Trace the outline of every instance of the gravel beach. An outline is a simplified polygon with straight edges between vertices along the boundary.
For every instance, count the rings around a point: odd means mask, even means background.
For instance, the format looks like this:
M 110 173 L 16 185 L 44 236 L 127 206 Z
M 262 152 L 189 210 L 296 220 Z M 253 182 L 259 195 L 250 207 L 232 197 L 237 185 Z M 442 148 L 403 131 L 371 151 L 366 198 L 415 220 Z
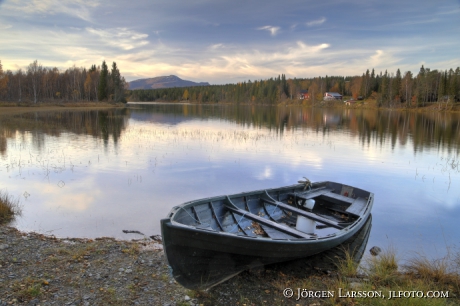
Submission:
M 187 290 L 175 282 L 170 275 L 165 261 L 161 243 L 148 238 L 137 241 L 118 241 L 111 238 L 85 239 L 60 239 L 35 233 L 23 233 L 14 228 L 0 225 L 0 305 L 166 305 L 194 305 L 195 301 L 187 295 Z

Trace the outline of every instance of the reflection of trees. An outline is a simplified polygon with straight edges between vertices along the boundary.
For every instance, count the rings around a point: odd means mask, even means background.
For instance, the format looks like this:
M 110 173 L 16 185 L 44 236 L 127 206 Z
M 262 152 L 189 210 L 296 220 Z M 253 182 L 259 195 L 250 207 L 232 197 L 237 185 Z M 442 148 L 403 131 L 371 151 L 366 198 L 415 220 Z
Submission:
M 24 136 L 28 131 L 32 137 L 33 146 L 39 149 L 44 147 L 45 135 L 49 135 L 59 137 L 63 133 L 73 133 L 79 135 L 90 135 L 94 137 L 103 139 L 106 145 L 111 136 L 116 145 L 123 131 L 127 128 L 129 113 L 129 109 L 112 109 L 110 110 L 72 111 L 40 112 L 36 112 L 24 113 L 8 117 L 4 116 L 0 116 L 0 154 L 6 153 L 6 139 L 14 137 L 18 132 Z
M 317 133 L 328 134 L 338 129 L 347 131 L 351 135 L 359 138 L 363 145 L 374 143 L 383 144 L 389 142 L 393 148 L 398 143 L 404 147 L 411 138 L 414 144 L 414 151 L 418 151 L 435 146 L 458 152 L 460 147 L 460 115 L 453 113 L 423 113 L 373 110 L 291 107 L 279 107 L 244 105 L 174 105 L 158 104 L 146 106 L 141 109 L 136 109 L 135 113 L 174 115 L 173 117 L 205 119 L 225 119 L 244 126 L 274 130 L 281 134 L 292 129 L 307 128 Z
M 24 134 L 29 130 L 33 138 L 34 147 L 43 147 L 44 134 L 51 135 L 58 137 L 64 132 L 87 135 L 102 139 L 106 145 L 111 137 L 116 145 L 122 133 L 127 127 L 128 118 L 133 117 L 145 121 L 165 120 L 169 124 L 195 119 L 224 119 L 244 126 L 258 128 L 266 128 L 280 134 L 295 129 L 305 129 L 326 135 L 337 130 L 345 130 L 353 137 L 358 137 L 363 145 L 390 143 L 393 148 L 398 143 L 404 147 L 411 139 L 414 145 L 414 151 L 421 151 L 427 148 L 437 147 L 458 153 L 460 146 L 460 115 L 452 113 L 423 113 L 369 110 L 308 108 L 298 107 L 279 107 L 244 105 L 175 105 L 158 104 L 147 106 L 133 110 L 124 109 L 81 111 L 38 112 L 28 113 L 12 116 L 0 116 L 0 154 L 6 153 L 7 139 L 15 136 L 17 132 Z

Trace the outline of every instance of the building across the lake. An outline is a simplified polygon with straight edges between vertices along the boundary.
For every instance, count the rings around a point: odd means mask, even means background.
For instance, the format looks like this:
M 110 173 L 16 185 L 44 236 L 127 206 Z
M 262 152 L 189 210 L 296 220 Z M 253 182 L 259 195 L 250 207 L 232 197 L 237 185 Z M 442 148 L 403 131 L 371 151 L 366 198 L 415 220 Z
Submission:
M 341 94 L 334 92 L 325 92 L 324 96 L 324 100 L 342 100 L 342 98 L 343 98 Z
M 298 99 L 309 99 L 310 97 L 308 91 L 309 90 L 300 90 L 298 97 Z

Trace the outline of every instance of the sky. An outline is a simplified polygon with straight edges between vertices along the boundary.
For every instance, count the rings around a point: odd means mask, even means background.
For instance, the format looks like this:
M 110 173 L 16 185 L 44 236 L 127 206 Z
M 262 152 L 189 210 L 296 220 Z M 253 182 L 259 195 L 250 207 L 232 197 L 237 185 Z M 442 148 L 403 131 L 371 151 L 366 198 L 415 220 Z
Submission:
M 0 60 L 4 70 L 24 69 L 36 59 L 43 67 L 56 67 L 63 71 L 73 66 L 89 68 L 93 64 L 100 65 L 104 59 L 110 65 L 115 61 L 126 81 L 159 76 L 176 75 L 183 79 L 214 84 L 236 83 L 241 81 L 265 79 L 283 74 L 288 78 L 301 78 L 330 75 L 353 76 L 374 68 L 377 73 L 386 70 L 390 73 L 411 71 L 416 75 L 421 67 L 444 70 L 460 66 L 460 0 L 348 0 L 319 1 L 315 0 L 142 0 L 129 1 L 41 0 L 0 0 Z

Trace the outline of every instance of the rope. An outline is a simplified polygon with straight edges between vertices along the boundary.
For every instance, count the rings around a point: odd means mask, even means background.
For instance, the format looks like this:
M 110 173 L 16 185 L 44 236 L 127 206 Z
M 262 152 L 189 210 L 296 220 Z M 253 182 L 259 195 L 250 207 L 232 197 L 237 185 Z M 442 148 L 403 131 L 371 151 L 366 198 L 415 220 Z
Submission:
M 301 180 L 298 181 L 298 183 L 306 185 L 304 187 L 304 191 L 309 190 L 311 190 L 312 183 L 311 182 L 308 178 L 304 177 L 305 179 L 305 181 Z
M 236 228 L 235 227 L 239 226 L 240 221 L 241 221 L 246 214 L 246 211 L 237 222 L 232 228 L 229 232 L 234 232 L 232 231 Z
M 194 221 L 200 224 L 202 224 L 199 220 L 195 219 L 195 217 L 193 216 L 188 212 L 187 211 L 184 207 L 180 206 L 179 207 L 185 211 Z

